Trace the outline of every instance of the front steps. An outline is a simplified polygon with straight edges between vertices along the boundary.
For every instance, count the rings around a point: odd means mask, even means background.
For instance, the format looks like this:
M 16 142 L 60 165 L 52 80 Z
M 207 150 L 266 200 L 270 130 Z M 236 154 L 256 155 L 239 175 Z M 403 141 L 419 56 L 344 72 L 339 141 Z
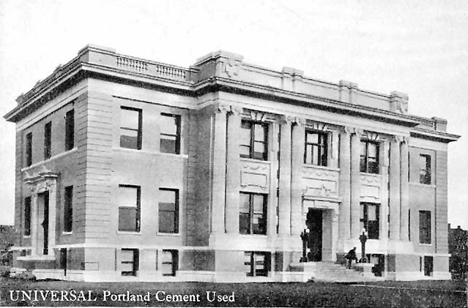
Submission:
M 384 280 L 383 278 L 374 276 L 373 273 L 366 273 L 358 271 L 355 269 L 349 269 L 342 265 L 331 262 L 308 262 L 304 263 L 294 263 L 290 265 L 290 270 L 293 272 L 302 272 L 304 281 L 314 280 L 315 281 L 340 282 L 358 282 L 373 281 Z

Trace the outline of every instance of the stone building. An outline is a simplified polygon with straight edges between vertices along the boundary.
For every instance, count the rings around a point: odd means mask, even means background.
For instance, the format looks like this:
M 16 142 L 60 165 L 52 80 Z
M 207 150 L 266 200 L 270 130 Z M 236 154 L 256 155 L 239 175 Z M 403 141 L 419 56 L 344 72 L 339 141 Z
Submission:
M 78 55 L 17 99 L 18 105 L 4 117 L 16 125 L 16 198 L 15 225 L 21 231 L 14 248 L 15 266 L 34 269 L 35 276 L 87 281 L 194 281 L 301 281 L 308 279 L 298 263 L 302 255 L 301 231 L 309 232 L 309 264 L 338 264 L 353 246 L 360 247 L 359 236 L 367 232 L 366 253 L 376 273 L 386 279 L 450 278 L 447 236 L 447 146 L 459 137 L 446 132 L 447 120 L 408 115 L 408 95 L 398 92 L 383 94 L 361 89 L 353 82 L 341 81 L 337 84 L 305 77 L 300 70 L 289 68 L 277 71 L 244 62 L 242 56 L 222 51 L 203 56 L 192 67 L 184 68 L 119 54 L 108 48 L 87 45 Z

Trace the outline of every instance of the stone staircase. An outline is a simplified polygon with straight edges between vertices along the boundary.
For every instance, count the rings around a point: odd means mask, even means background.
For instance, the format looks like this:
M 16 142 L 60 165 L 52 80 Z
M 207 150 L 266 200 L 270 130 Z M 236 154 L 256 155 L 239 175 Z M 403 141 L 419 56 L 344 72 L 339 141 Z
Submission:
M 290 265 L 291 271 L 298 272 L 303 272 L 303 276 L 305 281 L 313 280 L 316 281 L 339 282 L 357 282 L 374 281 L 385 280 L 381 277 L 376 277 L 371 273 L 367 273 L 361 272 L 353 268 L 349 269 L 344 266 L 337 264 L 333 262 L 309 262 L 305 263 L 295 263 Z

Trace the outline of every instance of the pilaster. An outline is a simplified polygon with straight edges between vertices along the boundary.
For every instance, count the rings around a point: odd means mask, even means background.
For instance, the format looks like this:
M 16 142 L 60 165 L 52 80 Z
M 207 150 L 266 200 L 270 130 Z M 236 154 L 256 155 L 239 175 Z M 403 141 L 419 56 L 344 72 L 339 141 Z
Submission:
M 350 185 L 351 175 L 350 148 L 351 128 L 346 127 L 341 131 L 340 138 L 340 184 L 339 182 L 340 196 L 342 200 L 340 207 L 339 226 L 340 240 L 344 242 L 350 238 L 350 216 L 351 204 Z
M 285 117 L 282 120 L 280 130 L 280 148 L 279 171 L 279 235 L 290 235 L 291 221 L 291 121 Z
M 390 199 L 390 240 L 400 240 L 400 175 L 400 150 L 401 136 L 394 136 L 391 141 L 390 148 L 390 189 L 389 193 Z
M 379 149 L 380 153 L 379 157 L 380 165 L 380 173 L 382 178 L 381 185 L 381 191 L 380 198 L 381 202 L 380 207 L 380 241 L 383 243 L 387 243 L 388 241 L 389 224 L 388 219 L 389 212 L 388 189 L 389 173 L 388 175 L 389 163 L 389 143 L 388 139 L 384 139 L 380 144 L 380 148 Z
M 219 104 L 215 107 L 214 122 L 215 120 L 214 129 L 215 131 L 213 135 L 214 136 L 213 155 L 213 187 L 211 227 L 213 233 L 221 234 L 225 232 L 224 224 L 226 196 L 225 192 L 226 190 L 226 128 L 227 114 L 229 107 L 225 105 Z
M 404 137 L 401 144 L 400 151 L 400 182 L 401 216 L 401 221 L 400 234 L 401 240 L 405 241 L 409 241 L 408 232 L 408 225 L 409 215 L 408 211 L 409 207 L 409 191 L 408 168 L 408 137 Z
M 31 255 L 38 255 L 38 208 L 37 201 L 38 197 L 37 193 L 33 193 L 31 203 L 31 244 L 32 248 Z
M 358 239 L 360 232 L 361 234 L 360 221 L 360 197 L 361 193 L 360 164 L 360 144 L 362 131 L 358 129 L 354 129 L 351 140 L 351 239 Z
M 301 224 L 302 208 L 302 171 L 304 156 L 305 125 L 305 119 L 295 118 L 295 122 L 292 128 L 292 156 L 291 179 L 291 235 L 298 237 L 305 226 Z
M 240 180 L 240 161 L 239 146 L 238 133 L 240 129 L 242 108 L 231 107 L 228 118 L 227 131 L 227 153 L 226 176 L 226 206 L 225 215 L 226 226 L 225 224 L 226 233 L 237 234 L 239 233 L 239 206 L 240 198 L 239 194 Z

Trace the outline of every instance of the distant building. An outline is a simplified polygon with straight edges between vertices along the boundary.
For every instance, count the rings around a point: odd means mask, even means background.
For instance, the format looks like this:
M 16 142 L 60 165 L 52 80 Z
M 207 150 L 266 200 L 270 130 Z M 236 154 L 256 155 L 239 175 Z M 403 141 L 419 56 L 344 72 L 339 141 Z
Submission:
M 360 247 L 359 237 L 364 229 L 367 233 L 367 255 L 385 279 L 411 280 L 426 277 L 449 280 L 447 230 L 447 145 L 460 137 L 446 132 L 446 120 L 408 115 L 408 95 L 398 92 L 388 95 L 360 89 L 354 82 L 341 81 L 337 84 L 304 77 L 302 71 L 290 68 L 276 71 L 243 62 L 243 56 L 220 51 L 201 58 L 189 69 L 122 55 L 106 48 L 87 46 L 73 59 L 18 98 L 18 105 L 4 117 L 16 125 L 16 207 L 15 224 L 20 233 L 15 246 L 15 266 L 35 268 L 37 277 L 92 281 L 303 281 L 305 275 L 294 270 L 302 255 L 301 231 L 309 228 L 309 262 L 338 262 L 352 246 Z

